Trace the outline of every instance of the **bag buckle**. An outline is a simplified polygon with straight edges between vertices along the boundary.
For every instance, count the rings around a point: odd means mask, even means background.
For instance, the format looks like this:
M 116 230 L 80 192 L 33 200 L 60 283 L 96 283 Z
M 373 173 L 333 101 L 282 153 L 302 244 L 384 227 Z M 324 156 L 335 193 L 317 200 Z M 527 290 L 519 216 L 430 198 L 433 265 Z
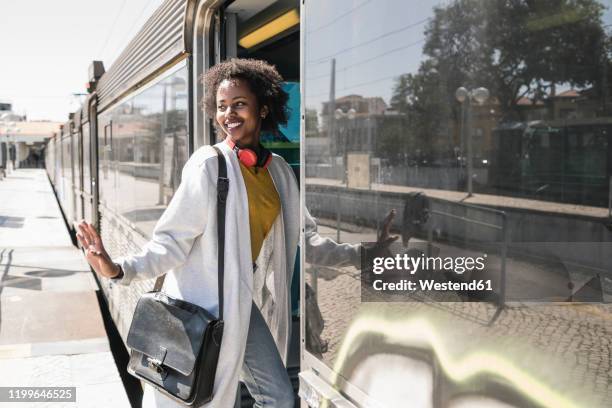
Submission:
M 163 362 L 165 359 L 167 353 L 167 349 L 163 347 L 160 346 L 160 358 L 151 357 L 147 356 L 147 366 L 159 374 L 161 374 L 165 372 L 165 370 L 162 366 Z
M 161 375 L 165 372 L 165 369 L 161 366 L 161 362 L 159 360 L 150 358 L 148 356 L 147 361 L 147 367 L 152 370 Z

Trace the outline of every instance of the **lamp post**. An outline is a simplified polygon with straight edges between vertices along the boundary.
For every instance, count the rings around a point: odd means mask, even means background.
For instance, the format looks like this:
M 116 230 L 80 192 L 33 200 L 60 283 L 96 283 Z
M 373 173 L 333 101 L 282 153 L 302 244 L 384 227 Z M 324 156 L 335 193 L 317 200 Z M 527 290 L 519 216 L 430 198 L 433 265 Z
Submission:
M 475 100 L 479 105 L 483 103 L 488 99 L 490 94 L 487 88 L 481 87 L 471 90 L 469 90 L 464 87 L 458 87 L 455 93 L 456 100 L 461 103 L 461 126 L 460 130 L 461 146 L 462 152 L 464 148 L 463 144 L 464 136 L 464 125 L 465 129 L 467 150 L 467 181 L 468 197 L 473 196 L 473 161 L 471 119 L 472 115 L 471 108 L 471 101 Z
M 343 136 L 343 165 L 344 169 L 343 180 L 343 184 L 348 188 L 348 165 L 347 161 L 348 151 L 348 139 L 346 136 L 346 119 L 350 120 L 354 120 L 356 116 L 356 110 L 352 108 L 345 113 L 340 107 L 334 111 L 334 118 L 337 122 L 344 118 L 345 119 L 344 124 L 342 131 Z M 336 242 L 340 243 L 340 231 L 341 215 L 340 194 L 337 194 L 336 217 L 336 227 L 337 231 L 336 238 Z

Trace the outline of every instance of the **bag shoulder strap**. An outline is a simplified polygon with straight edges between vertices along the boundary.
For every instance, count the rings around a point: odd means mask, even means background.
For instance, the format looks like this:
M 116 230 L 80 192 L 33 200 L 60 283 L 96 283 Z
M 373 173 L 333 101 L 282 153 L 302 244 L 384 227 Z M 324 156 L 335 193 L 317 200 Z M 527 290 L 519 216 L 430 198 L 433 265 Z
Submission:
M 217 197 L 217 233 L 218 237 L 217 241 L 218 245 L 218 288 L 219 310 L 219 320 L 223 320 L 224 298 L 224 261 L 225 239 L 225 224 L 226 204 L 229 187 L 229 180 L 227 177 L 227 171 L 225 159 L 223 153 L 215 146 L 212 147 L 217 151 L 218 161 Z
M 213 146 L 217 154 L 218 160 L 218 165 L 219 173 L 217 181 L 217 211 L 218 243 L 218 288 L 219 310 L 219 320 L 223 320 L 223 301 L 224 297 L 223 293 L 224 281 L 224 259 L 225 237 L 225 217 L 227 196 L 229 188 L 229 180 L 227 177 L 227 171 L 225 159 L 221 151 L 217 147 Z M 160 291 L 163 285 L 166 273 L 156 279 L 153 290 Z

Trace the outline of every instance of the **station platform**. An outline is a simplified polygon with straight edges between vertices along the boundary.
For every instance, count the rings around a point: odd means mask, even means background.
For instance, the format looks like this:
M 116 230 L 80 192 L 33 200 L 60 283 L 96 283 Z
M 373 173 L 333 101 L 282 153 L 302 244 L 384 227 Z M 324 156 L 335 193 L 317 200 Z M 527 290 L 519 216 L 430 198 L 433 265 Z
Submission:
M 93 274 L 80 252 L 72 243 L 47 175 L 43 169 L 17 169 L 0 181 L 0 374 L 0 387 L 76 387 L 76 402 L 14 403 L 0 402 L 0 406 L 91 407 L 131 407 L 113 358 L 96 293 L 99 289 Z

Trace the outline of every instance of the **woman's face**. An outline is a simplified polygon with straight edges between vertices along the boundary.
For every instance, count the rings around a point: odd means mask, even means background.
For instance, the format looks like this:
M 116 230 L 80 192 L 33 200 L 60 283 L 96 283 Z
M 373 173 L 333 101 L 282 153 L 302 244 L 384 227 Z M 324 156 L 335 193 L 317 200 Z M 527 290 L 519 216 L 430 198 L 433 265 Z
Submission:
M 217 107 L 216 114 L 216 120 L 218 124 L 232 141 L 241 147 L 258 146 L 262 119 L 267 113 L 267 107 L 259 107 L 256 95 L 252 92 L 245 80 L 238 78 L 223 80 L 219 86 L 217 91 L 216 100 Z

